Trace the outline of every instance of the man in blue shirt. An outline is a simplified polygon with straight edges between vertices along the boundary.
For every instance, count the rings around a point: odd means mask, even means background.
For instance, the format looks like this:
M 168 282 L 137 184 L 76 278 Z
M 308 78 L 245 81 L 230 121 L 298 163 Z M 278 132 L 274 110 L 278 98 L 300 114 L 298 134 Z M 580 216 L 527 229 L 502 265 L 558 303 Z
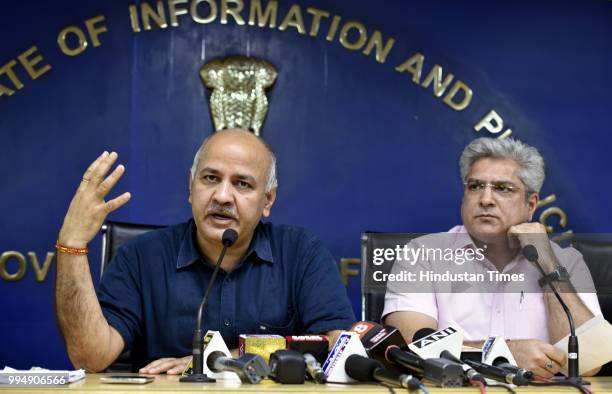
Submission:
M 66 215 L 58 240 L 56 295 L 57 315 L 71 361 L 76 366 L 99 372 L 114 361 L 126 347 L 133 350 L 143 373 L 180 373 L 190 360 L 191 344 L 197 309 L 221 249 L 221 234 L 228 228 L 233 228 L 240 236 L 226 254 L 203 317 L 203 328 L 219 330 L 230 347 L 237 346 L 237 336 L 242 333 L 296 334 L 301 333 L 324 333 L 333 336 L 353 323 L 354 317 L 332 256 L 316 237 L 299 228 L 261 223 L 261 217 L 269 215 L 276 196 L 275 158 L 269 147 L 249 131 L 233 129 L 215 133 L 205 141 L 194 159 L 189 185 L 193 219 L 185 223 L 147 234 L 126 244 L 109 265 L 96 295 L 87 263 L 87 244 L 96 234 L 108 214 L 126 203 L 131 196 L 127 192 L 105 203 L 104 198 L 124 173 L 122 164 L 106 176 L 117 158 L 117 153 L 104 153 L 87 170 Z

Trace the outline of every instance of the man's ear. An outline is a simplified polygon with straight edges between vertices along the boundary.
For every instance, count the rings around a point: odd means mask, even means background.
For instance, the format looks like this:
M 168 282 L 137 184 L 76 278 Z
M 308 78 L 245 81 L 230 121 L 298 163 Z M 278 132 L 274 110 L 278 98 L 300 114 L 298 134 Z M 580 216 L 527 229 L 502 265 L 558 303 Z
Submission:
M 271 209 L 276 199 L 277 187 L 274 187 L 273 189 L 268 192 L 265 193 L 266 201 L 264 205 L 263 211 L 262 215 L 267 218 L 270 214 Z
M 539 200 L 539 194 L 537 193 L 532 193 L 529 197 L 527 201 L 528 210 L 529 218 L 529 222 L 533 221 L 533 216 L 537 208 L 537 207 Z

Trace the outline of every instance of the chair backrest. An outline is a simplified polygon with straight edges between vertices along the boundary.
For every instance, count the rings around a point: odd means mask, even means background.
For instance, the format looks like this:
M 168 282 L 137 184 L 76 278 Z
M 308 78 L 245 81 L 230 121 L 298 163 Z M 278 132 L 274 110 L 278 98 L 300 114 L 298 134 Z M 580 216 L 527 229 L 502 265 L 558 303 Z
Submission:
M 607 321 L 612 322 L 612 241 L 608 235 L 606 239 L 596 239 L 599 237 L 576 236 L 572 241 L 572 246 L 581 252 L 593 278 L 603 316 Z M 597 376 L 612 376 L 612 362 L 603 366 Z
M 362 320 L 367 321 L 380 322 L 384 308 L 385 289 L 383 288 L 368 286 L 365 278 L 371 278 L 374 267 L 367 264 L 368 259 L 368 255 L 373 247 L 372 242 L 373 235 L 378 235 L 378 237 L 385 237 L 384 233 L 367 231 L 362 234 L 361 241 L 361 280 L 362 302 Z M 385 274 L 390 272 L 392 264 L 384 264 L 375 268 Z M 424 234 L 402 234 L 407 242 Z M 394 235 L 393 239 L 397 238 Z
M 135 237 L 153 230 L 165 227 L 160 225 L 139 224 L 113 221 L 107 221 L 102 227 L 102 253 L 100 275 L 102 275 L 108 264 L 116 254 L 119 248 L 127 241 Z
M 610 322 L 612 319 L 612 241 L 603 241 L 588 239 L 583 237 L 579 237 L 572 241 L 572 246 L 581 252 L 589 269 L 594 282 L 603 316 Z
M 135 237 L 153 230 L 165 227 L 166 226 L 138 224 L 112 221 L 108 221 L 101 227 L 102 237 L 102 256 L 101 260 L 100 277 L 103 274 L 108 264 L 116 254 L 119 248 L 127 241 Z M 137 372 L 136 360 L 133 360 L 131 351 L 127 350 L 120 355 L 106 370 L 106 372 Z M 133 348 L 139 348 L 145 346 L 137 339 Z

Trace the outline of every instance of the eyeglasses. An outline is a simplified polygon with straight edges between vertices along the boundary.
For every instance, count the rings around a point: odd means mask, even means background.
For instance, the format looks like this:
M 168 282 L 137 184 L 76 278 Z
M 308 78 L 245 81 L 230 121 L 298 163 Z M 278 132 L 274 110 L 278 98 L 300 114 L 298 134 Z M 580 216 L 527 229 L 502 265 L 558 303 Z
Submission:
M 491 190 L 498 195 L 505 197 L 509 197 L 515 195 L 521 188 L 511 183 L 501 181 L 497 182 L 485 182 L 478 180 L 472 180 L 474 179 L 464 182 L 465 189 L 468 194 L 474 195 L 478 195 L 482 193 L 487 187 L 491 187 Z

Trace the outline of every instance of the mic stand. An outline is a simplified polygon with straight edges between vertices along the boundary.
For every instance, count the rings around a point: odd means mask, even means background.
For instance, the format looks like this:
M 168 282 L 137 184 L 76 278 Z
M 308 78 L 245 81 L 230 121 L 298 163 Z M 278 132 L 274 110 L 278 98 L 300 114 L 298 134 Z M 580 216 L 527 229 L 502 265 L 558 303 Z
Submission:
M 199 383 L 216 382 L 216 380 L 207 376 L 204 372 L 204 364 L 203 355 L 204 351 L 203 336 L 203 331 L 201 327 L 201 322 L 204 308 L 207 302 L 208 296 L 216 277 L 227 248 L 232 245 L 225 242 L 223 242 L 223 247 L 218 260 L 216 264 L 212 275 L 207 287 L 202 301 L 199 307 L 197 316 L 196 327 L 192 341 L 192 362 L 193 372 L 192 374 L 179 379 L 180 382 L 195 383 Z
M 551 381 L 558 382 L 563 382 L 568 381 L 580 385 L 590 385 L 590 382 L 582 379 L 579 374 L 579 350 L 578 339 L 576 335 L 574 319 L 569 309 L 566 304 L 562 299 L 557 291 L 549 280 L 548 285 L 561 305 L 568 319 L 570 328 L 570 334 L 568 338 L 568 374 L 567 378 L 557 378 L 553 377 Z M 541 273 L 542 277 L 547 276 L 543 269 L 538 260 L 539 258 L 537 250 L 533 245 L 527 245 L 523 250 L 523 254 L 529 261 L 533 262 Z M 525 249 L 529 250 L 525 254 Z

